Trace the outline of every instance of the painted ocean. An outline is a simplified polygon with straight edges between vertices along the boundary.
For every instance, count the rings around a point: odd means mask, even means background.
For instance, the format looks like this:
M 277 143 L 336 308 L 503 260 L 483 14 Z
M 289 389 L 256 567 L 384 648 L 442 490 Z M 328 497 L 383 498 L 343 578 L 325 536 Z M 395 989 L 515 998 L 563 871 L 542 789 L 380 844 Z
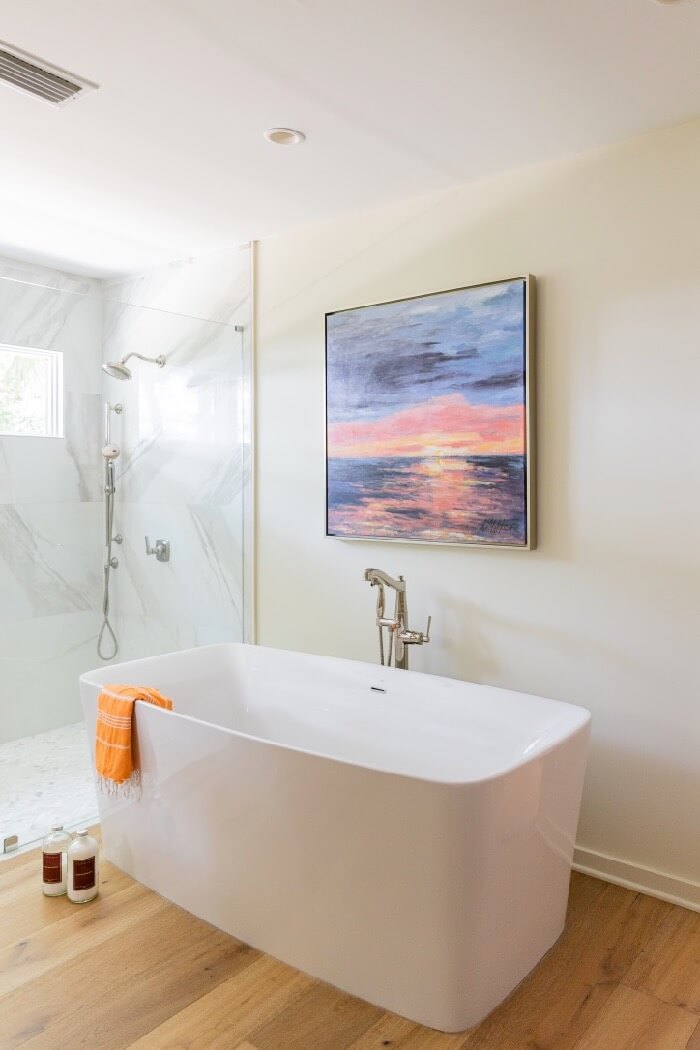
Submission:
M 356 458 L 341 457 L 328 459 L 328 534 L 340 537 L 398 538 L 440 542 L 479 542 L 503 544 L 524 544 L 526 540 L 526 519 L 524 508 L 526 477 L 525 470 L 526 458 L 522 455 L 470 455 L 456 456 Z

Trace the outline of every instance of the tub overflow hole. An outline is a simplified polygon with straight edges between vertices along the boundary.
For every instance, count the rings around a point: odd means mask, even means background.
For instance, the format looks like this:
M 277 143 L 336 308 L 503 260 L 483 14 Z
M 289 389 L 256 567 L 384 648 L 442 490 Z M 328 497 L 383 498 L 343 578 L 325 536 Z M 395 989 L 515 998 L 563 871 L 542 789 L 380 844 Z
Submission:
M 373 685 L 370 687 L 372 692 L 373 691 L 382 693 L 386 693 L 386 689 L 383 687 Z M 385 1043 L 382 1045 L 391 1045 Z

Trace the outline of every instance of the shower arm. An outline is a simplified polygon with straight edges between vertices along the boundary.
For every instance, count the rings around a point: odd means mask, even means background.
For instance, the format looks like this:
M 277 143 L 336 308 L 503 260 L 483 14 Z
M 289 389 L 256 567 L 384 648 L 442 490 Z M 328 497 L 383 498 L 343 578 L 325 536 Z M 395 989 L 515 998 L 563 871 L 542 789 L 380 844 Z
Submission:
M 156 357 L 150 357 L 134 351 L 132 351 L 120 359 L 119 363 L 123 365 L 132 357 L 151 363 L 155 363 L 160 368 L 164 367 L 166 360 L 164 355 L 159 355 Z

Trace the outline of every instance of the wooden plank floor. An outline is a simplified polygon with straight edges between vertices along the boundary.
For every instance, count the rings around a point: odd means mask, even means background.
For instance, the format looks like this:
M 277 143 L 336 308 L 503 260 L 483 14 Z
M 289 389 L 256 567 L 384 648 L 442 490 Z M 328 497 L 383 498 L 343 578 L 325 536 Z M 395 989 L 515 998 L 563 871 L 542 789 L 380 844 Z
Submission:
M 400 1050 L 700 1050 L 700 915 L 581 875 L 573 875 L 568 927 L 562 939 L 514 994 L 477 1029 L 455 1036 L 436 1033 L 344 994 L 246 946 L 184 912 L 105 863 L 100 898 L 84 907 L 74 906 L 65 898 L 47 899 L 41 894 L 37 851 L 0 863 L 0 1047 L 5 1050 L 17 1047 L 164 1050 L 377 1050 L 390 1047 Z

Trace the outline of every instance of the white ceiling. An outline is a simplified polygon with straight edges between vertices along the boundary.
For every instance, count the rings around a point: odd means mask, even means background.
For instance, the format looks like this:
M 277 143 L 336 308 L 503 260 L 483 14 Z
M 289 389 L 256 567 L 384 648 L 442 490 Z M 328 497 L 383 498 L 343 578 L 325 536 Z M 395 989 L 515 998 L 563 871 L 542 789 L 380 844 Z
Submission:
M 0 0 L 0 39 L 100 84 L 100 90 L 59 110 L 0 85 L 0 253 L 36 259 L 94 275 L 142 270 L 174 258 L 205 252 L 526 164 L 559 157 L 700 115 L 700 0 L 661 5 L 650 0 L 122 0 Z M 275 124 L 301 128 L 307 143 L 294 149 L 272 146 L 263 139 L 262 130 Z

